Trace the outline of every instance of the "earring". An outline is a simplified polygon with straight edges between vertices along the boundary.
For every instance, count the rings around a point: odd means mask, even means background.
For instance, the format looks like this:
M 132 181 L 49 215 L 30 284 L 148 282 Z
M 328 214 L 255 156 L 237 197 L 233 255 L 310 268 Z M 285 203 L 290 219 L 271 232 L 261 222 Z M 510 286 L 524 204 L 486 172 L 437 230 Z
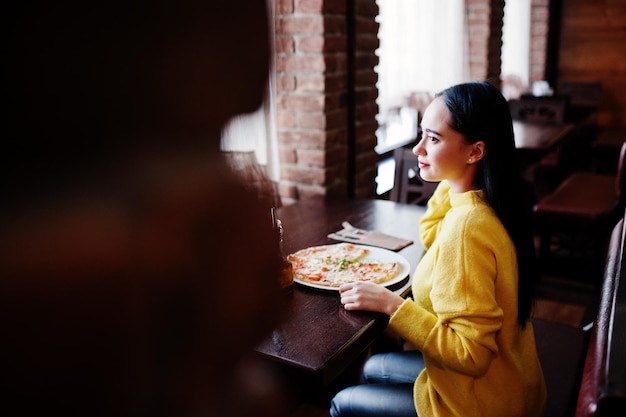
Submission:
M 469 158 L 468 163 L 472 163 L 473 161 L 473 159 L 471 158 Z

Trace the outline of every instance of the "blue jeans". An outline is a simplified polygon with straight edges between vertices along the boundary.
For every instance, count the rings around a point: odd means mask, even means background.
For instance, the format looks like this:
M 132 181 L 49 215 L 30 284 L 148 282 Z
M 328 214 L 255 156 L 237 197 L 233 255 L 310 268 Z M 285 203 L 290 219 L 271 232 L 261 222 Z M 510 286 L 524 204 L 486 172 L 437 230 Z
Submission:
M 337 393 L 332 400 L 330 412 L 332 417 L 417 417 L 413 397 L 413 385 L 418 375 L 424 368 L 423 358 L 419 351 L 399 351 L 373 355 L 365 363 L 363 369 L 363 376 L 364 384 L 346 388 Z

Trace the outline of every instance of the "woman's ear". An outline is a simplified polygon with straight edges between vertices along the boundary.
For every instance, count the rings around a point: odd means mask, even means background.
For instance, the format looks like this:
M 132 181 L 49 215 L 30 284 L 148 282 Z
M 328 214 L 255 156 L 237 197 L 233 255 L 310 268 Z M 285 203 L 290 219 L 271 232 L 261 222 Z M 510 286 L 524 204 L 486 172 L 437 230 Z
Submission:
M 472 149 L 470 154 L 470 158 L 473 164 L 474 163 L 479 161 L 484 157 L 485 153 L 485 143 L 482 141 L 478 141 L 472 145 Z

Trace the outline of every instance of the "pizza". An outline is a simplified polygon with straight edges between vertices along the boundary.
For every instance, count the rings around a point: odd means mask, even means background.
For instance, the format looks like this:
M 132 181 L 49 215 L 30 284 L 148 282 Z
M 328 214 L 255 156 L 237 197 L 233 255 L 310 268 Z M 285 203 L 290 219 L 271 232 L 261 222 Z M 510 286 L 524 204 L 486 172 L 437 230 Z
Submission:
M 370 250 L 365 247 L 347 243 L 334 244 L 312 247 L 301 250 L 287 256 L 287 260 L 292 263 L 295 279 L 307 283 L 313 283 L 319 285 L 331 287 L 338 287 L 344 283 L 358 281 L 365 281 L 377 283 L 383 283 L 392 279 L 400 272 L 401 266 L 398 261 L 380 261 L 368 258 Z

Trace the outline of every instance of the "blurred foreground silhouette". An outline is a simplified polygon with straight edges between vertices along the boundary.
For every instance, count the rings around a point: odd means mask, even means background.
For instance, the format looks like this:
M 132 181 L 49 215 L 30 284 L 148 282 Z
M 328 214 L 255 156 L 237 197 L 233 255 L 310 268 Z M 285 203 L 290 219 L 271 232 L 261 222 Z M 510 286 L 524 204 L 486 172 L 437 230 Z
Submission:
M 0 300 L 2 336 L 2 415 L 122 416 L 127 415 L 226 416 L 248 415 L 237 377 L 248 351 L 280 318 L 276 238 L 269 219 L 269 207 L 234 176 L 219 150 L 220 129 L 231 116 L 256 110 L 263 101 L 270 57 L 266 0 L 233 1 L 50 1 L 37 0 L 5 5 L 2 16 L 3 37 L 2 94 L 9 106 L 3 114 L 0 174 Z

